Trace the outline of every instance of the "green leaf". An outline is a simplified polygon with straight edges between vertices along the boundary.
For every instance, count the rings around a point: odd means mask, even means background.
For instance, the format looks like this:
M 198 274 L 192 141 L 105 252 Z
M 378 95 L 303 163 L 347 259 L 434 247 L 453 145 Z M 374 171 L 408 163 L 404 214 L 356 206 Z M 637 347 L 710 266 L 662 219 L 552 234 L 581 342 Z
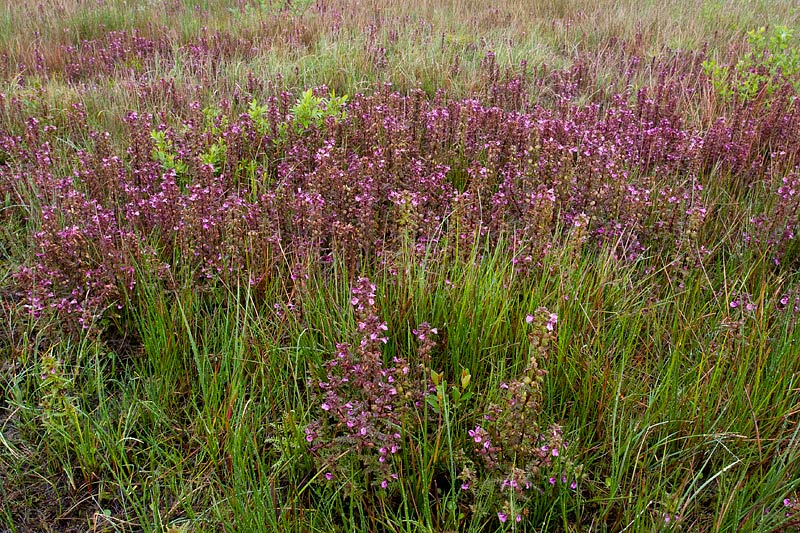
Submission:
M 438 398 L 434 395 L 428 395 L 426 398 L 426 402 L 436 414 L 440 414 L 440 404 Z

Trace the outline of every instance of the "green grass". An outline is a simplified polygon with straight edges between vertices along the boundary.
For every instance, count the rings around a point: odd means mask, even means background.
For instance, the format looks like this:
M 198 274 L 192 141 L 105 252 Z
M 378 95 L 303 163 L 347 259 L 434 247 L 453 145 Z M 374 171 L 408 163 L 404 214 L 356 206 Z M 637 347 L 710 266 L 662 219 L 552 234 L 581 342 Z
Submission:
M 556 257 L 539 280 L 519 280 L 500 250 L 479 250 L 489 256 L 438 263 L 405 259 L 408 270 L 397 277 L 376 272 L 379 303 L 390 329 L 384 356 L 413 355 L 409 329 L 424 320 L 440 328 L 447 340 L 433 363 L 451 384 L 467 369 L 478 401 L 451 407 L 444 425 L 409 445 L 402 461 L 409 469 L 400 489 L 401 507 L 370 507 L 344 492 L 316 485 L 302 430 L 312 416 L 306 384 L 335 343 L 350 338 L 355 328 L 348 306 L 349 286 L 338 276 L 315 279 L 296 302 L 303 316 L 279 319 L 265 303 L 274 299 L 239 286 L 199 295 L 186 286 L 171 293 L 158 292 L 144 277 L 132 313 L 139 348 L 129 353 L 86 338 L 76 343 L 66 340 L 42 352 L 34 339 L 21 347 L 24 356 L 2 374 L 7 410 L 2 426 L 3 524 L 13 531 L 23 515 L 25 527 L 59 530 L 69 524 L 53 515 L 34 518 L 45 497 L 76 503 L 64 515 L 82 509 L 83 525 L 114 530 L 287 530 L 481 531 L 491 520 L 489 502 L 479 504 L 471 521 L 460 520 L 455 493 L 426 498 L 427 489 L 447 467 L 447 446 L 461 446 L 482 402 L 491 400 L 500 382 L 514 375 L 525 355 L 524 314 L 542 304 L 559 312 L 558 345 L 546 362 L 544 419 L 563 424 L 573 457 L 582 464 L 586 476 L 579 491 L 531 507 L 530 525 L 549 530 L 649 530 L 662 528 L 664 514 L 691 517 L 684 529 L 769 531 L 780 526 L 780 517 L 764 510 L 781 508 L 783 498 L 798 488 L 798 359 L 793 355 L 798 337 L 791 319 L 770 317 L 760 309 L 739 328 L 731 328 L 728 301 L 712 295 L 742 285 L 769 287 L 773 278 L 751 279 L 758 266 L 744 262 L 684 279 L 684 289 L 664 289 L 664 272 L 638 275 L 648 263 L 624 265 L 603 254 Z M 58 372 L 44 381 L 38 376 L 56 360 Z M 278 297 L 282 287 L 277 283 L 268 292 Z
M 31 318 L 14 283 L 14 272 L 31 257 L 30 244 L 41 200 L 24 182 L 0 202 L 0 531 L 29 531 L 507 531 L 513 526 L 496 519 L 503 497 L 487 479 L 475 487 L 476 497 L 457 489 L 464 462 L 456 451 L 471 451 L 469 432 L 527 363 L 530 342 L 525 316 L 542 306 L 558 314 L 557 340 L 539 364 L 545 371 L 538 425 L 560 424 L 569 443 L 568 458 L 582 474 L 576 491 L 543 486 L 542 496 L 529 503 L 522 531 L 788 531 L 783 501 L 800 492 L 800 363 L 796 314 L 775 311 L 780 294 L 800 283 L 796 269 L 775 270 L 768 257 L 733 246 L 731 236 L 747 223 L 749 189 L 722 175 L 716 188 L 706 192 L 721 222 L 703 226 L 720 243 L 703 267 L 682 271 L 672 258 L 645 255 L 632 263 L 595 248 L 553 250 L 534 276 L 520 276 L 504 247 L 479 244 L 446 257 L 407 251 L 387 267 L 359 272 L 376 282 L 379 308 L 388 326 L 384 362 L 400 356 L 418 364 L 413 328 L 426 321 L 441 331 L 430 367 L 447 383 L 436 413 L 428 403 L 419 407 L 425 419 L 406 436 L 399 460 L 401 476 L 393 493 L 357 489 L 365 477 L 356 471 L 339 485 L 324 484 L 303 432 L 319 413 L 309 387 L 342 342 L 358 343 L 358 324 L 350 304 L 353 273 L 338 262 L 321 269 L 304 290 L 294 289 L 282 270 L 262 286 L 194 286 L 191 272 L 179 272 L 166 284 L 143 265 L 129 300 L 119 314 L 77 336 L 61 331 L 59 323 Z M 501 67 L 568 66 L 584 51 L 607 47 L 615 35 L 632 41 L 639 31 L 645 59 L 666 46 L 692 48 L 708 42 L 711 57 L 721 57 L 751 29 L 766 24 L 798 25 L 800 12 L 788 2 L 594 2 L 532 1 L 520 15 L 514 2 L 500 2 L 493 12 L 474 1 L 387 3 L 381 17 L 382 2 L 334 3 L 344 11 L 340 27 L 312 8 L 286 16 L 275 1 L 240 9 L 226 0 L 185 2 L 175 13 L 157 3 L 106 2 L 105 6 L 66 0 L 39 12 L 0 1 L 0 48 L 14 61 L 30 62 L 27 34 L 40 30 L 37 42 L 48 61 L 64 63 L 60 46 L 103 35 L 101 29 L 138 30 L 149 36 L 164 36 L 172 51 L 141 67 L 154 79 L 174 79 L 179 97 L 211 104 L 233 96 L 251 75 L 260 80 L 284 79 L 280 88 L 304 88 L 326 84 L 338 94 L 354 94 L 390 80 L 401 92 L 420 87 L 432 96 L 440 88 L 457 97 L 474 93 L 486 79 L 481 64 L 487 50 L 495 51 Z M 25 116 L 50 116 L 68 128 L 67 111 L 76 101 L 86 105 L 89 127 L 120 133 L 124 111 L 174 111 L 166 120 L 178 122 L 180 110 L 167 97 L 133 101 L 129 73 L 121 70 L 83 85 L 42 73 L 3 77 L 0 92 L 19 100 Z M 185 45 L 200 36 L 202 26 L 245 34 L 268 52 L 245 58 L 237 51 L 196 71 L 188 67 Z M 90 144 L 85 131 L 76 131 L 53 150 Z M 753 294 L 753 311 L 730 307 L 736 293 Z M 1 128 L 17 129 L 21 117 L 0 114 Z M 386 49 L 386 65 L 377 63 L 369 47 Z M 619 81 L 599 76 L 598 94 Z M 452 388 L 473 393 L 469 400 L 458 401 Z M 366 26 L 378 27 L 371 46 Z M 300 44 L 288 38 L 291 29 L 301 34 Z

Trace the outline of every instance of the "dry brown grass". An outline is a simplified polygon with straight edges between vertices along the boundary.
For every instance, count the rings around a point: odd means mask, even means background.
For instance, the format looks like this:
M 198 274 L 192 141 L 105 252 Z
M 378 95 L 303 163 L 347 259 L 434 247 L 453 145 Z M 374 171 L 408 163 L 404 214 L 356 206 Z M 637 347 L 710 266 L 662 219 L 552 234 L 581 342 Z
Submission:
M 389 80 L 401 92 L 417 86 L 431 93 L 441 89 L 455 95 L 472 93 L 484 83 L 486 73 L 481 63 L 490 49 L 501 68 L 517 68 L 524 60 L 530 69 L 548 65 L 559 70 L 581 61 L 596 86 L 585 92 L 591 99 L 620 88 L 620 72 L 634 56 L 646 61 L 666 48 L 692 50 L 704 47 L 711 57 L 725 57 L 742 46 L 746 30 L 770 24 L 800 25 L 800 8 L 781 0 L 736 1 L 732 0 L 565 0 L 499 0 L 489 3 L 477 0 L 319 0 L 315 2 L 272 0 L 209 0 L 201 2 L 132 2 L 124 0 L 47 0 L 35 3 L 0 0 L 0 91 L 13 96 L 41 86 L 62 109 L 80 100 L 105 127 L 116 121 L 126 109 L 171 109 L 174 102 L 159 97 L 142 102 L 132 88 L 166 78 L 187 98 L 230 98 L 251 79 L 274 80 L 278 75 L 292 89 L 325 84 L 341 92 L 354 93 Z M 156 52 L 144 58 L 125 59 L 101 72 L 90 69 L 76 80 L 65 74 L 78 55 L 90 56 L 108 40 L 109 31 L 120 31 L 154 41 Z M 652 72 L 643 67 L 629 80 L 634 86 L 654 83 Z M 77 47 L 78 53 L 67 52 L 67 46 Z

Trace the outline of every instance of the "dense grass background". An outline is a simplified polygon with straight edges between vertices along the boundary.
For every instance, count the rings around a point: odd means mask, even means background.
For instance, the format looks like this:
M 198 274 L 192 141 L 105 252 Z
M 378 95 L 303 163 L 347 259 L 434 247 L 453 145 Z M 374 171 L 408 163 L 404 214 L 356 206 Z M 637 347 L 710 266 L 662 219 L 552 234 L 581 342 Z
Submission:
M 0 11 L 0 531 L 791 531 L 800 528 L 800 364 L 797 321 L 800 304 L 797 236 L 800 183 L 798 7 L 785 1 L 519 2 L 238 1 L 210 0 L 155 2 L 57 0 L 27 5 L 3 0 Z M 336 394 L 372 413 L 365 437 L 335 419 L 320 386 L 343 373 L 364 386 L 341 385 Z M 489 427 L 494 444 L 507 447 L 488 465 L 475 443 L 476 426 Z M 360 310 L 354 302 L 362 275 L 374 283 L 374 303 Z M 409 398 L 380 411 L 402 377 L 407 364 Z M 557 459 L 530 446 L 539 435 L 565 443 Z M 400 450 L 381 464 L 377 451 L 397 430 Z M 503 485 L 517 475 L 531 484 L 522 491 Z M 349 95 L 343 110 L 333 111 L 332 95 Z M 420 339 L 423 322 L 438 332 Z M 360 367 L 346 374 L 347 357 Z

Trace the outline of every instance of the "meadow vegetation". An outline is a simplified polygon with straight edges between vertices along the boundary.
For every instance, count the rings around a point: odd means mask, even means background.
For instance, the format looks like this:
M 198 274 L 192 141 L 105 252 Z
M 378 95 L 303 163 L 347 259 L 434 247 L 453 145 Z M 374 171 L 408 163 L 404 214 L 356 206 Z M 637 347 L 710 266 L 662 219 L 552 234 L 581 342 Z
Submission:
M 555 1 L 399 0 L 45 0 L 0 2 L 0 531 L 537 531 L 800 531 L 800 128 L 800 8 L 780 0 Z

